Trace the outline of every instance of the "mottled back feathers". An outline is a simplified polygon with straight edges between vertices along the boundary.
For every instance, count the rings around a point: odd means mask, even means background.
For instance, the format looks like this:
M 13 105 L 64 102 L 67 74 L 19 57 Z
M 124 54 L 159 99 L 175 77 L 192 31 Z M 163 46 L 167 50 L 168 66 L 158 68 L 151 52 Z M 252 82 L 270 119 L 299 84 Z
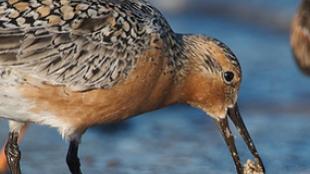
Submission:
M 134 68 L 139 56 L 152 47 L 152 42 L 157 42 L 164 39 L 164 43 L 168 43 L 168 49 L 173 46 L 173 33 L 165 20 L 157 10 L 144 1 L 138 0 L 62 0 L 58 1 L 50 0 L 45 0 L 41 1 L 37 0 L 8 0 L 0 3 L 0 67 L 10 67 L 16 70 L 50 84 L 67 86 L 74 90 L 86 90 L 96 88 L 108 88 L 125 79 L 129 72 Z M 171 58 L 171 64 L 173 64 L 173 58 Z

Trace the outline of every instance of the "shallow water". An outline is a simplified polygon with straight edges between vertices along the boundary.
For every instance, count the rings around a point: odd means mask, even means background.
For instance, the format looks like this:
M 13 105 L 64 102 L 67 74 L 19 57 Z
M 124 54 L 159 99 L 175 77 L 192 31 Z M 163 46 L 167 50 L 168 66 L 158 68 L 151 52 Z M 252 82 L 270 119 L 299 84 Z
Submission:
M 146 174 L 168 173 L 171 174 L 186 174 L 190 173 L 197 174 L 203 173 L 214 174 L 227 174 L 234 173 L 234 167 L 233 162 L 225 145 L 212 119 L 207 117 L 200 111 L 184 106 L 174 106 L 156 112 L 144 114 L 144 116 L 134 118 L 129 121 L 115 127 L 100 127 L 90 130 L 84 135 L 81 147 L 80 154 L 83 169 L 85 173 Z M 245 119 L 246 124 L 265 163 L 268 173 L 305 174 L 310 172 L 310 141 L 307 137 L 309 136 L 310 129 L 309 125 L 310 117 L 303 115 L 294 116 L 281 114 L 256 114 L 252 112 L 243 112 Z M 64 160 L 67 146 L 61 139 L 55 130 L 34 126 L 29 131 L 26 138 L 21 147 L 23 154 L 22 166 L 25 173 L 56 173 L 63 174 L 68 173 Z M 237 145 L 243 161 L 250 157 L 246 148 L 239 137 L 237 136 Z M 4 130 L 1 130 L 0 137 L 4 137 Z
M 217 17 L 210 18 L 191 14 L 173 16 L 167 17 L 176 32 L 199 33 L 213 36 L 227 43 L 239 58 L 243 71 L 243 80 L 239 100 L 243 117 L 259 151 L 265 163 L 268 173 L 303 174 L 310 173 L 310 141 L 309 137 L 310 131 L 310 89 L 310 79 L 300 73 L 292 58 L 289 45 L 288 33 L 278 32 L 260 27 Z M 202 112 L 183 105 L 178 105 L 140 116 L 123 123 L 112 126 L 99 127 L 89 130 L 83 138 L 80 155 L 84 172 L 94 174 L 100 173 L 123 174 L 156 174 L 160 173 L 179 174 L 199 174 L 203 173 L 214 174 L 229 174 L 235 171 L 233 162 L 223 140 L 211 118 L 205 116 Z M 64 174 L 68 172 L 65 162 L 65 157 L 67 145 L 61 138 L 55 130 L 44 127 L 34 126 L 29 130 L 21 147 L 23 153 L 22 166 L 24 173 L 51 173 Z M 250 156 L 239 136 L 237 138 L 238 148 L 243 160 Z M 0 142 L 4 142 L 7 132 L 6 122 L 0 119 Z M 291 1 L 286 4 L 273 3 L 270 7 L 276 9 L 280 7 L 292 9 L 287 12 L 290 16 L 293 10 Z

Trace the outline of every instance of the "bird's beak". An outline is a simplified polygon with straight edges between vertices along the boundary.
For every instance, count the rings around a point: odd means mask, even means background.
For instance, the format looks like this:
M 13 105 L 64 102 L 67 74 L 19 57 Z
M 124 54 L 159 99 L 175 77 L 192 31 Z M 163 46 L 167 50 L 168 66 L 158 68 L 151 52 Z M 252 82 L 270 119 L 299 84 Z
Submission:
M 241 117 L 238 107 L 237 103 L 233 108 L 228 108 L 227 114 L 228 116 L 232 121 L 236 127 L 239 133 L 245 142 L 255 159 L 257 164 L 259 165 L 263 172 L 264 173 L 266 172 L 265 171 L 263 163 L 256 149 L 247 129 Z M 241 162 L 240 161 L 239 155 L 235 145 L 234 138 L 230 129 L 229 126 L 227 117 L 216 121 L 218 126 L 221 131 L 221 132 L 230 151 L 232 157 L 235 163 L 235 164 L 238 174 L 243 174 L 243 167 Z

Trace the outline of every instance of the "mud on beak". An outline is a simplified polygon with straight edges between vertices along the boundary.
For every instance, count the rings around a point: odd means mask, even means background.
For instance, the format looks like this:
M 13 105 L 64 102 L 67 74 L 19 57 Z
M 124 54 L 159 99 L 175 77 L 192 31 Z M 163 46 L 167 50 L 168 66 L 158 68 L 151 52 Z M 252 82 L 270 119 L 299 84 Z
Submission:
M 256 149 L 247 129 L 241 117 L 238 107 L 237 103 L 233 108 L 229 108 L 227 112 L 228 117 L 230 118 L 236 127 L 239 133 L 245 142 L 248 148 L 254 157 L 256 162 L 265 174 L 265 169 L 262 161 Z M 239 155 L 235 145 L 234 138 L 228 124 L 228 119 L 226 116 L 225 118 L 217 120 L 216 121 L 218 126 L 221 131 L 221 132 L 230 151 L 232 157 L 234 161 L 236 168 L 238 174 L 243 174 L 243 167 L 241 162 L 240 161 Z

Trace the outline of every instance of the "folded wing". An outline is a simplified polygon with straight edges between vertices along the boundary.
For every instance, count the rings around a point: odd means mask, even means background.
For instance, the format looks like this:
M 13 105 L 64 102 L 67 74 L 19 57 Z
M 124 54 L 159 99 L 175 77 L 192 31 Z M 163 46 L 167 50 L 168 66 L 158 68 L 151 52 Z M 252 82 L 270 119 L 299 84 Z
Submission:
M 128 74 L 134 67 L 140 54 L 150 49 L 153 35 L 158 36 L 155 40 L 161 39 L 165 32 L 169 29 L 159 12 L 143 1 L 131 0 L 132 1 L 116 0 L 102 1 L 94 0 L 87 1 L 85 0 L 58 1 L 44 0 L 46 1 L 32 0 L 27 2 L 15 0 L 16 1 L 9 1 L 1 2 L 0 7 L 0 67 L 10 67 L 15 70 L 50 84 L 59 85 L 64 85 L 74 90 L 87 90 L 95 88 L 108 88 L 125 79 Z

